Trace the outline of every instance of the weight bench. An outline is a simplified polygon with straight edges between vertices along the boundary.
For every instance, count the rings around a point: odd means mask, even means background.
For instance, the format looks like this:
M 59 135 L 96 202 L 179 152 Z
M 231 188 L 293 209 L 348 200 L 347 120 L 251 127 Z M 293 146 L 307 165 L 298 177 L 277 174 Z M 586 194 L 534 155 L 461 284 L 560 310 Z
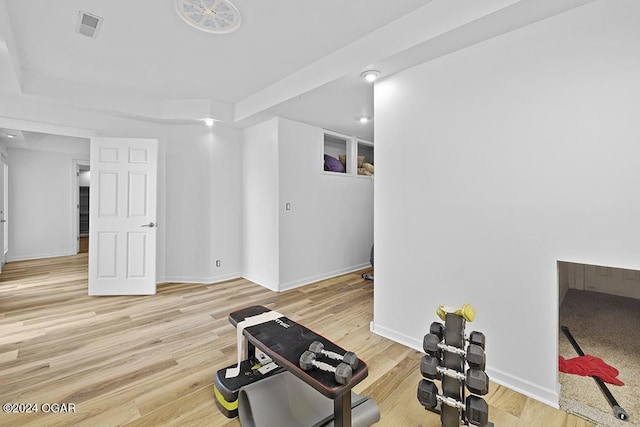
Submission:
M 333 426 L 368 426 L 380 420 L 380 410 L 372 399 L 355 394 L 350 390 L 368 375 L 368 365 L 359 359 L 357 368 L 353 369 L 351 378 L 344 384 L 338 384 L 334 374 L 317 369 L 304 370 L 299 366 L 300 357 L 315 340 L 323 343 L 326 350 L 344 355 L 345 350 L 305 327 L 263 306 L 251 306 L 229 314 L 229 322 L 236 327 L 242 338 L 240 348 L 246 348 L 245 359 L 253 358 L 256 347 L 271 358 L 284 371 L 271 373 L 258 381 L 250 382 L 238 390 L 238 416 L 243 427 L 292 426 L 318 427 Z M 216 380 L 223 376 L 229 376 L 226 369 L 218 371 Z

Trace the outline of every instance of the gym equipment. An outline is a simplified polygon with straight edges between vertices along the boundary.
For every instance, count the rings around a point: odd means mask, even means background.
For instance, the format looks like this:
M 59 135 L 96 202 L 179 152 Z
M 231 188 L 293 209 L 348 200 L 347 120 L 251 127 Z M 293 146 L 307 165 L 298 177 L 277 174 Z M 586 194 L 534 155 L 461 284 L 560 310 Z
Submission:
M 326 397 L 333 405 L 333 413 L 332 417 L 334 426 L 349 426 L 352 422 L 352 388 L 368 376 L 368 366 L 360 359 L 357 367 L 352 370 L 351 378 L 344 384 L 338 383 L 334 372 L 328 372 L 318 369 L 304 370 L 299 365 L 301 356 L 315 340 L 323 343 L 325 350 L 344 355 L 345 350 L 323 337 L 281 314 L 274 312 L 263 306 L 251 306 L 228 314 L 230 323 L 238 329 L 238 336 L 246 341 L 248 351 L 252 346 L 263 352 L 299 382 L 315 391 L 312 395 L 318 398 Z M 270 400 L 278 401 L 283 407 L 281 411 L 288 411 L 288 414 L 278 414 L 279 417 L 291 416 L 314 406 L 316 401 L 310 398 L 296 401 L 295 405 L 282 400 L 285 396 L 278 396 L 272 392 L 267 391 L 267 385 L 279 381 L 282 375 L 275 375 L 267 379 L 242 388 L 238 398 L 238 410 L 240 415 L 243 411 L 243 401 L 247 404 L 252 403 L 252 414 L 254 419 L 268 419 L 273 415 L 262 412 L 261 408 L 267 407 Z M 257 394 L 255 399 L 243 399 L 243 392 L 250 388 L 264 390 Z M 379 418 L 379 410 L 373 401 L 369 401 L 367 413 Z M 278 422 L 267 425 L 293 425 Z M 260 401 L 268 402 L 261 406 Z M 344 365 L 350 369 L 350 365 Z
M 305 383 L 300 380 L 290 372 L 284 371 L 283 373 L 270 377 L 265 380 L 248 385 L 241 390 L 239 396 L 239 419 L 241 427 L 307 426 L 321 427 L 331 427 L 333 419 L 333 401 L 322 395 Z M 349 391 L 351 399 L 352 426 L 359 427 L 369 426 L 380 420 L 380 413 L 375 402 L 369 398 Z
M 374 247 L 372 244 L 370 255 L 370 261 L 372 268 L 374 265 Z M 363 273 L 361 277 L 365 280 L 369 280 L 373 281 L 374 280 L 374 276 L 366 273 Z
M 488 415 L 488 405 L 486 401 L 482 398 L 475 396 L 470 396 L 466 398 L 465 411 L 465 415 L 468 422 L 474 425 L 481 426 L 485 426 L 489 424 Z
M 421 358 L 420 369 L 424 379 L 419 383 L 417 393 L 418 401 L 428 410 L 439 413 L 442 427 L 458 427 L 461 422 L 481 426 L 494 426 L 489 420 L 487 403 L 481 397 L 470 395 L 465 399 L 465 390 L 476 395 L 486 395 L 489 390 L 489 379 L 484 370 L 486 366 L 486 356 L 485 352 L 486 338 L 482 332 L 474 331 L 466 338 L 464 331 L 467 321 L 472 321 L 475 317 L 475 311 L 471 305 L 465 303 L 459 308 L 453 308 L 443 305 L 437 307 L 436 314 L 445 321 L 444 325 L 438 322 L 431 323 L 428 334 L 423 337 L 423 348 L 426 354 Z M 441 379 L 442 393 L 438 393 L 438 388 L 430 379 Z
M 472 393 L 479 395 L 486 395 L 489 390 L 489 379 L 487 375 L 483 370 L 475 369 L 468 369 L 465 378 L 465 384 L 468 390 Z
M 621 407 L 617 401 L 611 393 L 605 383 L 600 378 L 596 376 L 592 376 L 593 380 L 594 379 L 610 405 L 612 407 L 615 417 L 621 420 L 628 421 L 629 417 L 625 410 Z M 576 352 L 579 356 L 584 356 L 584 353 L 574 338 L 569 330 L 567 326 L 561 326 L 561 330 L 566 336 L 574 348 Z
M 484 371 L 486 364 L 486 356 L 485 352 L 483 348 L 476 344 L 468 344 L 466 352 L 466 361 L 470 368 L 477 369 Z
M 467 321 L 472 322 L 475 317 L 475 309 L 469 304 L 465 303 L 457 309 L 449 306 L 443 305 L 439 305 L 436 312 L 441 319 L 445 320 L 447 314 L 454 314 L 463 318 Z
M 316 356 L 314 352 L 307 350 L 301 355 L 299 362 L 301 368 L 306 371 L 316 368 L 326 372 L 334 373 L 336 382 L 343 384 L 347 384 L 352 376 L 352 369 L 347 363 L 341 363 L 336 367 L 316 360 Z
M 486 339 L 485 335 L 481 332 L 476 331 L 472 331 L 469 336 L 468 340 L 470 344 L 475 344 L 479 346 L 484 350 L 486 345 Z
M 464 403 L 455 399 L 438 394 L 438 387 L 431 381 L 423 379 L 418 385 L 417 394 L 418 401 L 428 410 L 435 410 L 440 403 L 458 410 L 463 410 L 464 414 L 463 418 L 469 423 L 475 425 L 484 427 L 490 425 L 488 418 L 488 405 L 484 399 L 476 396 L 469 396 Z
M 423 379 L 419 382 L 417 392 L 417 397 L 419 402 L 426 408 L 430 410 L 435 409 L 438 403 L 437 397 L 438 395 L 438 389 L 436 385 L 431 381 Z
M 440 341 L 438 336 L 430 333 L 425 335 L 423 339 L 423 348 L 425 352 L 432 355 L 437 356 L 441 354 L 441 350 L 464 356 L 466 353 L 464 349 L 448 345 Z
M 438 322 L 434 322 L 430 325 L 430 329 L 428 333 L 436 335 L 439 339 L 441 342 L 444 337 L 444 326 L 442 323 Z
M 488 377 L 484 371 L 477 369 L 470 369 L 466 371 L 466 376 L 464 373 L 451 369 L 445 368 L 440 366 L 440 362 L 438 358 L 432 355 L 426 355 L 422 357 L 420 368 L 423 377 L 431 379 L 440 379 L 445 376 L 464 382 L 468 390 L 472 393 L 480 395 L 484 395 L 488 393 L 489 381 Z
M 479 346 L 484 350 L 486 346 L 486 339 L 485 335 L 481 332 L 476 331 L 472 331 L 467 339 L 470 344 L 475 344 Z M 439 322 L 434 322 L 430 325 L 430 329 L 429 333 L 434 334 L 439 337 L 440 341 L 442 341 L 444 334 L 444 325 Z
M 447 345 L 440 341 L 441 339 L 436 334 L 430 333 L 424 336 L 423 341 L 423 348 L 426 353 L 436 357 L 440 357 L 442 351 L 444 351 L 460 355 L 465 357 L 467 362 L 471 368 L 485 370 L 486 360 L 485 350 L 478 344 L 469 344 L 466 349 L 456 347 Z
M 238 414 L 238 394 L 241 388 L 274 375 L 283 372 L 283 368 L 278 366 L 273 362 L 263 365 L 259 363 L 255 363 L 251 360 L 245 360 L 241 362 L 241 375 L 234 378 L 226 378 L 225 373 L 227 368 L 221 369 L 216 372 L 214 383 L 214 394 L 216 401 L 216 405 L 221 412 L 228 418 L 235 418 Z
M 330 351 L 325 350 L 323 344 L 318 341 L 314 341 L 309 347 L 309 351 L 313 352 L 316 356 L 316 358 L 323 357 L 323 356 L 333 360 L 337 360 L 345 363 L 349 365 L 352 369 L 356 369 L 358 366 L 358 359 L 355 353 L 348 351 L 341 355 L 337 353 Z
M 425 354 L 421 359 L 420 370 L 423 377 L 430 379 L 434 379 L 441 380 L 441 374 L 438 370 L 440 367 L 440 359 L 436 356 L 429 354 Z

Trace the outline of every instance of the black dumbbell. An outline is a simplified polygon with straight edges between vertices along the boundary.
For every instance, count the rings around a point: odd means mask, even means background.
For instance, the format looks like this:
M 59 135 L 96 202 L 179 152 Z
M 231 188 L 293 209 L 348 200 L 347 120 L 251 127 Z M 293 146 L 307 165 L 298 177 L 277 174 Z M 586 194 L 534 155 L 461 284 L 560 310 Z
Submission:
M 448 345 L 445 344 L 437 335 L 433 333 L 429 333 L 424 336 L 423 341 L 423 348 L 426 353 L 437 357 L 441 357 L 441 351 L 445 351 L 463 356 L 466 354 L 464 349 Z
M 449 346 L 440 341 L 438 336 L 432 332 L 424 336 L 423 341 L 423 350 L 428 354 L 440 358 L 442 350 L 452 353 L 465 356 L 468 363 L 471 368 L 483 370 L 485 369 L 486 361 L 486 356 L 483 348 L 477 344 L 469 344 L 466 351 L 463 349 L 457 347 Z
M 433 322 L 430 326 L 430 333 L 435 335 L 439 337 L 440 341 L 444 338 L 445 328 L 443 324 L 439 322 Z
M 433 356 L 440 357 L 441 353 L 439 346 L 442 340 L 439 336 L 433 333 L 429 333 L 424 336 L 423 341 L 423 348 L 425 353 L 429 354 Z
M 428 409 L 432 410 L 437 406 L 437 402 L 438 390 L 437 386 L 431 381 L 423 379 L 419 382 L 417 390 L 417 398 L 421 405 Z
M 486 362 L 486 357 L 484 349 L 480 345 L 474 344 L 469 344 L 466 351 L 466 360 L 470 368 L 482 370 L 485 370 Z
M 484 371 L 476 369 L 468 369 L 466 374 L 452 369 L 441 367 L 438 357 L 430 355 L 424 355 L 421 360 L 420 369 L 422 376 L 429 379 L 441 379 L 443 375 L 465 382 L 468 390 L 472 393 L 480 395 L 484 395 L 488 393 L 489 387 L 489 379 Z
M 308 350 L 301 355 L 299 362 L 301 368 L 306 371 L 316 368 L 326 372 L 334 373 L 336 382 L 343 385 L 348 383 L 352 377 L 352 369 L 347 363 L 341 363 L 336 367 L 333 366 L 326 363 L 317 361 L 315 353 Z
M 466 398 L 465 411 L 465 417 L 468 423 L 478 426 L 484 427 L 489 424 L 488 407 L 487 403 L 483 398 L 471 395 Z
M 309 351 L 313 352 L 317 358 L 327 357 L 331 359 L 341 361 L 349 365 L 353 370 L 357 369 L 359 361 L 355 353 L 348 351 L 343 355 L 330 351 L 324 350 L 324 345 L 318 341 L 314 341 L 309 347 Z
M 428 354 L 422 357 L 420 365 L 420 369 L 422 376 L 426 378 L 433 379 L 441 380 L 441 373 L 437 371 L 440 366 L 440 360 L 438 357 Z
M 443 375 L 462 381 L 466 380 L 465 374 L 452 369 L 441 367 L 439 360 L 437 357 L 430 355 L 424 355 L 421 360 L 420 370 L 423 377 L 431 379 L 436 379 L 440 380 Z
M 467 370 L 465 381 L 466 386 L 468 390 L 472 393 L 479 395 L 484 395 L 488 393 L 489 389 L 489 379 L 486 373 L 482 370 L 472 368 Z
M 459 409 L 464 409 L 465 405 L 461 402 L 449 397 L 438 394 L 438 388 L 432 381 L 423 379 L 418 385 L 417 394 L 418 401 L 427 409 L 431 410 L 435 409 L 439 401 L 440 403 Z
M 481 332 L 476 331 L 472 331 L 469 336 L 468 340 L 470 344 L 475 344 L 481 347 L 483 350 L 486 349 L 486 339 L 485 335 Z

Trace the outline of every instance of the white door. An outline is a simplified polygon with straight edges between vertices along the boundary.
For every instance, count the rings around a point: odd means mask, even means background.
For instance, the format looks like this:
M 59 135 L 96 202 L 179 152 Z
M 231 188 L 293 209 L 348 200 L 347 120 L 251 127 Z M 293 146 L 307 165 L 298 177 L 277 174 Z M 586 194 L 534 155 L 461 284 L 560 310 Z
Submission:
M 156 194 L 158 141 L 153 139 L 111 138 L 91 138 L 91 149 L 90 162 L 91 176 L 89 250 L 89 295 L 128 295 L 155 294 L 156 290 Z

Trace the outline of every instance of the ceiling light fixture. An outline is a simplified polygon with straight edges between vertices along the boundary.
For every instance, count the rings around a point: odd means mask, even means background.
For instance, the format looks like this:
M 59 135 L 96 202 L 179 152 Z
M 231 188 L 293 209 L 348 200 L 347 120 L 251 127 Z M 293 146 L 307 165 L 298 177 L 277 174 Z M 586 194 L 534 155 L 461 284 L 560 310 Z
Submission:
M 239 9 L 228 0 L 176 0 L 176 10 L 181 19 L 193 27 L 206 32 L 218 34 L 223 34 L 230 33 L 238 29 L 240 25 L 241 19 Z
M 372 83 L 381 77 L 382 73 L 380 71 L 376 70 L 368 70 L 363 72 L 360 76 L 364 80 L 369 83 Z
M 6 134 L 7 138 L 12 139 L 16 137 L 16 135 L 14 134 Z
M 207 126 L 212 127 L 214 124 L 214 119 L 210 118 L 207 118 L 203 119 L 204 122 Z
M 361 124 L 365 124 L 369 122 L 371 119 L 371 117 L 367 116 L 363 116 L 358 119 Z

